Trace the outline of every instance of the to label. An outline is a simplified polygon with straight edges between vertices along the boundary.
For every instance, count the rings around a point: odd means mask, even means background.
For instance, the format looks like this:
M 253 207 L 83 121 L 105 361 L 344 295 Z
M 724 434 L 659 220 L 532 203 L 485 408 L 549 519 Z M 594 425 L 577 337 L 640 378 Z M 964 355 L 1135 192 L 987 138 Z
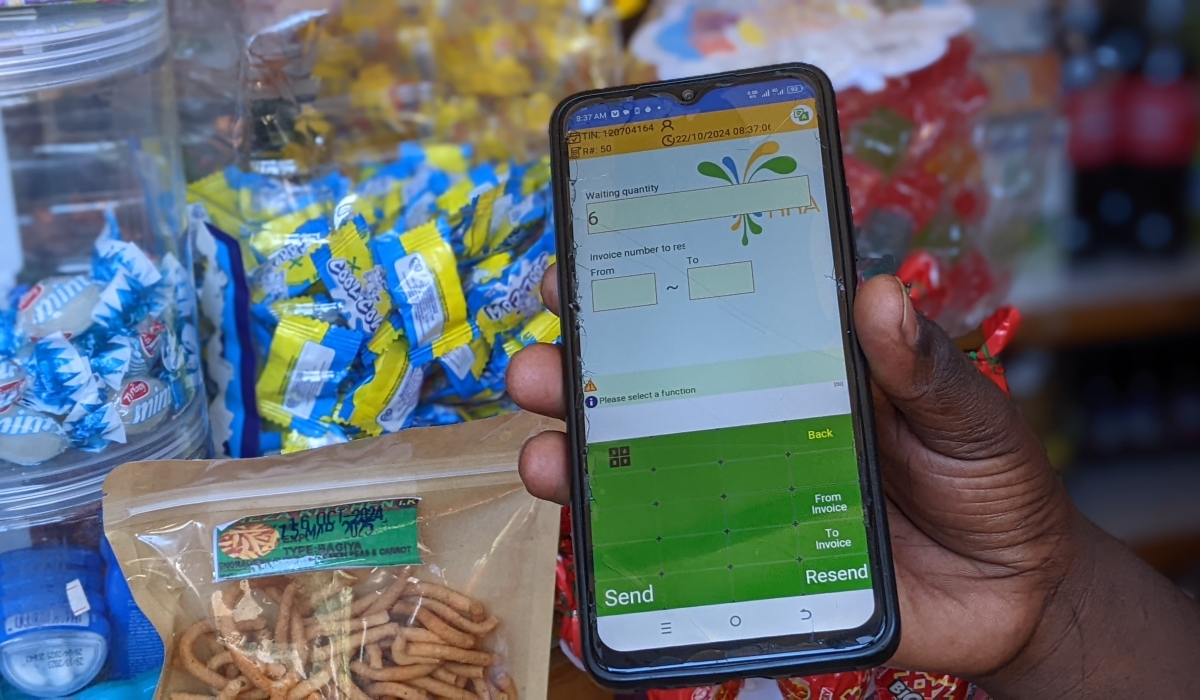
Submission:
M 244 518 L 214 529 L 215 580 L 219 581 L 343 568 L 403 566 L 422 563 L 418 548 L 417 508 L 420 498 L 402 498 L 379 501 L 370 501 Z
M 329 371 L 336 357 L 335 350 L 311 341 L 306 341 L 293 367 L 284 398 L 284 408 L 295 417 L 309 420 L 322 389 L 330 375 Z
M 417 337 L 413 341 L 413 346 L 426 345 L 441 334 L 445 321 L 445 316 L 433 273 L 420 253 L 414 253 L 402 258 L 395 263 L 397 278 L 411 308 L 412 321 Z

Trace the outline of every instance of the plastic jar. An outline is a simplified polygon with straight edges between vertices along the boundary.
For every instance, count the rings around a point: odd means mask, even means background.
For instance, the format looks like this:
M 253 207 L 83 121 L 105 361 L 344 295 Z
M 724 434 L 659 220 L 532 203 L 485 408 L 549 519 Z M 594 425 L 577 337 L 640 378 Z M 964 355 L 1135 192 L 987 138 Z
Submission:
M 54 5 L 5 10 L 0 25 L 0 487 L 30 487 L 105 471 L 125 461 L 185 456 L 209 439 L 202 384 L 190 255 L 183 228 L 184 196 L 165 8 L 152 2 L 126 5 Z
M 7 700 L 18 698 L 74 697 L 78 700 L 151 700 L 163 659 L 162 641 L 135 605 L 121 572 L 105 545 L 101 517 L 102 484 L 107 472 L 86 471 L 60 472 L 53 482 L 31 483 L 0 489 L 0 696 Z M 177 441 L 167 446 L 180 458 L 201 458 L 209 455 L 211 446 L 204 441 L 189 446 Z

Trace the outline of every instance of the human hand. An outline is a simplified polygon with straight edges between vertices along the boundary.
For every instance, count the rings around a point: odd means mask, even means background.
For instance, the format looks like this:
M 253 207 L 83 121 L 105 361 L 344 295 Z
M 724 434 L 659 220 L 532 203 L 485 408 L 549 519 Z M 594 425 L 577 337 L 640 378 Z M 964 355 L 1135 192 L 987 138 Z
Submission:
M 1036 437 L 1004 394 L 975 368 L 940 328 L 916 313 L 902 284 L 895 277 L 876 277 L 857 291 L 855 314 L 860 342 L 871 369 L 877 429 L 902 617 L 902 640 L 892 665 L 971 677 L 989 676 L 1002 668 L 1030 643 L 1050 597 L 1072 563 L 1075 514 Z M 532 411 L 561 418 L 564 414 L 561 350 L 555 346 L 535 344 L 513 357 L 507 376 L 509 392 L 520 406 Z M 520 469 L 527 488 L 535 496 L 560 503 L 569 501 L 569 445 L 563 432 L 547 432 L 529 440 L 521 456 Z M 542 285 L 547 306 L 557 314 L 559 302 L 553 267 Z

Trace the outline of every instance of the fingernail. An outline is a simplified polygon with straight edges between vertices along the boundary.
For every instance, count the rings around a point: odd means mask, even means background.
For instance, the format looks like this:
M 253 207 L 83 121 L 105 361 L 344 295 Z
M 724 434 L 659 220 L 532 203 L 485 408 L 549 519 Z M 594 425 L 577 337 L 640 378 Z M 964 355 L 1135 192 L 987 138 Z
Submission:
M 910 347 L 916 346 L 920 328 L 919 320 L 907 288 L 899 278 L 894 278 L 903 300 L 903 312 L 901 324 L 901 335 Z

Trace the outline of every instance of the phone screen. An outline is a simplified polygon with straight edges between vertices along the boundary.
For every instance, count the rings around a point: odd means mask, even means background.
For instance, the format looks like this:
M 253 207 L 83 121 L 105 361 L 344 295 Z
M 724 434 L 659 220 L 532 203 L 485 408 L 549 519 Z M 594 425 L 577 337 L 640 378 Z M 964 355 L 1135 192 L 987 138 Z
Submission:
M 586 479 L 598 637 L 607 648 L 623 652 L 857 629 L 876 612 L 848 372 L 848 338 L 839 297 L 816 92 L 804 79 L 788 78 L 712 89 L 687 106 L 667 95 L 588 104 L 566 115 L 576 305 L 586 446 Z

